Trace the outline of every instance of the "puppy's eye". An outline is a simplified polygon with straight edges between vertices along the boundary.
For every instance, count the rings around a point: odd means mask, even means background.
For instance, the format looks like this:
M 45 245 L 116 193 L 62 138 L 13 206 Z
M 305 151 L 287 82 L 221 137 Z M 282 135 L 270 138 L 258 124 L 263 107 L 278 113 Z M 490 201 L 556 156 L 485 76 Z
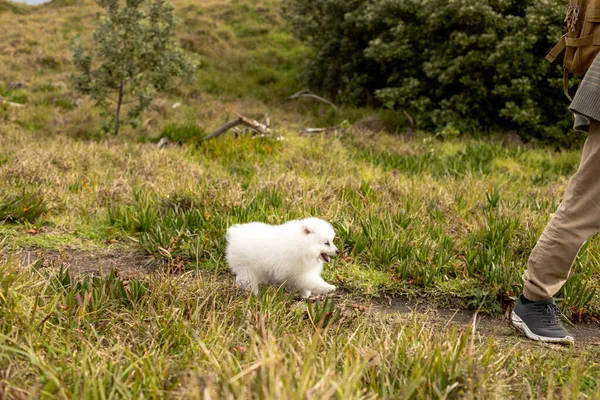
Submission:
M 326 242 L 325 243 L 326 246 L 330 246 L 330 242 L 328 241 Z

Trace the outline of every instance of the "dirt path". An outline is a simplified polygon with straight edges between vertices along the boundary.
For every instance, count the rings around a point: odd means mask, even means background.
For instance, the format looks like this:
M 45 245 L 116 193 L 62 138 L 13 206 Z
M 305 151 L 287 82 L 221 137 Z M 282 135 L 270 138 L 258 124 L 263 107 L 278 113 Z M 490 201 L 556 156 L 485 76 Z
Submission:
M 164 263 L 139 251 L 131 250 L 124 250 L 112 251 L 107 250 L 85 251 L 66 249 L 62 252 L 34 249 L 22 249 L 12 253 L 23 265 L 29 265 L 43 257 L 42 267 L 57 267 L 61 265 L 68 266 L 74 275 L 93 275 L 106 274 L 113 269 L 117 270 L 120 276 L 132 278 L 163 271 Z M 520 336 L 509 326 L 505 317 L 496 317 L 478 314 L 474 311 L 456 309 L 431 307 L 427 300 L 409 300 L 401 298 L 386 297 L 367 301 L 355 301 L 345 294 L 340 294 L 334 297 L 347 306 L 359 307 L 366 312 L 397 314 L 410 314 L 414 313 L 430 317 L 432 321 L 442 329 L 454 325 L 466 327 L 476 322 L 476 330 L 481 334 L 498 338 L 516 339 Z M 576 346 L 600 346 L 600 323 L 589 322 L 567 326 L 568 330 L 573 334 L 576 340 Z M 6 260 L 8 254 L 0 254 L 0 262 Z
M 521 336 L 508 324 L 507 317 L 503 316 L 493 316 L 477 314 L 476 311 L 471 310 L 434 308 L 427 305 L 425 301 L 408 301 L 404 299 L 392 298 L 378 300 L 371 303 L 371 308 L 381 312 L 405 314 L 415 312 L 421 314 L 431 315 L 432 319 L 442 326 L 448 326 L 452 324 L 466 327 L 472 324 L 475 319 L 475 327 L 478 332 L 487 336 L 493 336 L 497 338 L 516 338 Z M 575 338 L 577 346 L 600 346 L 600 323 L 587 322 L 585 323 L 566 325 L 565 327 Z
M 68 266 L 73 274 L 78 275 L 100 275 L 108 273 L 114 269 L 118 271 L 120 276 L 127 277 L 134 277 L 148 274 L 159 271 L 164 264 L 163 262 L 142 252 L 133 250 L 123 250 L 115 251 L 105 250 L 87 251 L 73 250 L 68 248 L 61 252 L 50 250 L 28 249 L 22 249 L 12 253 L 12 256 L 17 258 L 23 265 L 30 265 L 39 259 L 43 259 L 42 267 L 57 267 L 61 265 Z M 8 254 L 0 254 L 0 261 L 4 261 L 7 258 Z

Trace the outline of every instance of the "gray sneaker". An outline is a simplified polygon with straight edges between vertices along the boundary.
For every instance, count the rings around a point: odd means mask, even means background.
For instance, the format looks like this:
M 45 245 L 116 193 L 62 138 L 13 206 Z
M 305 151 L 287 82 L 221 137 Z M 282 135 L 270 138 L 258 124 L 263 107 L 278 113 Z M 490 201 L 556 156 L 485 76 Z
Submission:
M 538 341 L 569 344 L 574 343 L 574 338 L 560 325 L 558 310 L 553 298 L 546 299 L 540 301 L 523 303 L 523 295 L 520 295 L 513 309 L 511 316 L 512 325 L 523 332 L 529 338 Z

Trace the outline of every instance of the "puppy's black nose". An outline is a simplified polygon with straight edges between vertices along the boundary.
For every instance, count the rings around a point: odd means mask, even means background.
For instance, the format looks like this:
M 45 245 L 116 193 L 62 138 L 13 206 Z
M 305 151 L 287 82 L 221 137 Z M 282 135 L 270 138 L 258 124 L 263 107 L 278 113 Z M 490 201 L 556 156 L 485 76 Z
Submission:
M 337 248 L 335 251 L 336 256 L 338 253 L 339 255 L 339 251 Z

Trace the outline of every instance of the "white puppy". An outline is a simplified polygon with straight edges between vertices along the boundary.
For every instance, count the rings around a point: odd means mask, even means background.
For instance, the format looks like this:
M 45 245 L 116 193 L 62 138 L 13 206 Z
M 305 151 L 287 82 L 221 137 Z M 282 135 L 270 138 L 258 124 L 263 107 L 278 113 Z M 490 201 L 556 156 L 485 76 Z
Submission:
M 257 222 L 233 225 L 226 232 L 227 243 L 226 258 L 231 271 L 236 277 L 236 283 L 244 289 L 250 289 L 257 295 L 259 284 L 269 284 L 282 285 L 298 293 L 303 299 L 313 294 L 324 294 L 334 291 L 337 287 L 324 281 L 322 277 L 323 261 L 328 262 L 339 252 L 333 242 L 335 232 L 331 225 L 325 221 L 315 218 L 290 221 L 284 224 L 275 226 Z

